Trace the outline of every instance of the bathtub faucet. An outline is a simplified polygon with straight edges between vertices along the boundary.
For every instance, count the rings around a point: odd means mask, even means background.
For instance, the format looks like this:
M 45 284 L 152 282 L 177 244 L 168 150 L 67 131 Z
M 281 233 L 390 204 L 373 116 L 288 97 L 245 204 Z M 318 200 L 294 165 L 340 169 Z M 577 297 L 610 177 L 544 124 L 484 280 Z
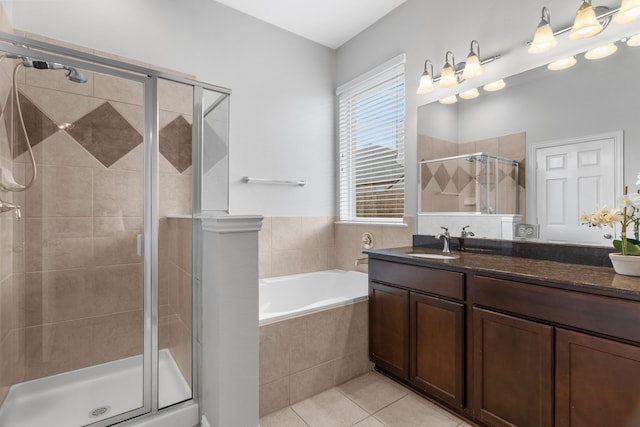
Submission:
M 7 212 L 13 210 L 14 210 L 15 218 L 17 219 L 21 219 L 22 215 L 21 211 L 21 207 L 12 203 L 0 200 L 0 213 Z
M 355 266 L 357 267 L 362 264 L 368 264 L 368 257 L 362 257 L 364 258 L 359 258 L 355 260 Z

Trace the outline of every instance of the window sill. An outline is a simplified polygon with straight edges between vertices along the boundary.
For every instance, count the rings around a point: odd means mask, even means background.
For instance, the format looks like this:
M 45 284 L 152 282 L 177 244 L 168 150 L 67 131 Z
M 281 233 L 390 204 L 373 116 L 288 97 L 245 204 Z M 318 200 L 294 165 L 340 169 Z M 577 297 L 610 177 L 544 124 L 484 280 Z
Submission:
M 337 225 L 358 225 L 375 226 L 404 227 L 404 228 L 408 227 L 408 224 L 404 222 L 393 222 L 371 221 L 335 221 L 334 224 Z

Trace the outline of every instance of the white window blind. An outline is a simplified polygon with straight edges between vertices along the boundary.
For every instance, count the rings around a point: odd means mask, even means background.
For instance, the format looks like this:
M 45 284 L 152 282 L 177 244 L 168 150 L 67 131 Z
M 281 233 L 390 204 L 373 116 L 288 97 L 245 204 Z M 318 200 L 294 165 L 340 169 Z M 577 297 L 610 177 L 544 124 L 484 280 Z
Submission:
M 404 137 L 405 107 L 405 78 L 404 73 L 405 55 L 402 54 L 360 77 L 338 88 L 339 134 L 339 212 L 341 221 L 387 222 L 401 222 L 404 215 L 404 188 L 405 166 Z

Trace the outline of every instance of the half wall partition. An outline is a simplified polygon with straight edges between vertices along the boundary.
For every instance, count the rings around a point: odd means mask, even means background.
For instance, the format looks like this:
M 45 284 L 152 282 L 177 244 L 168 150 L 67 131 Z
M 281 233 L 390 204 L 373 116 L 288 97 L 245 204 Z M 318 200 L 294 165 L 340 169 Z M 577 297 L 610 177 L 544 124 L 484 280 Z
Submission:
M 161 415 L 166 408 L 185 407 L 198 396 L 198 352 L 193 349 L 198 336 L 199 290 L 197 285 L 200 273 L 194 219 L 204 210 L 226 211 L 228 203 L 228 122 L 230 90 L 135 65 L 0 32 L 0 253 L 0 426 L 106 426 L 123 421 Z

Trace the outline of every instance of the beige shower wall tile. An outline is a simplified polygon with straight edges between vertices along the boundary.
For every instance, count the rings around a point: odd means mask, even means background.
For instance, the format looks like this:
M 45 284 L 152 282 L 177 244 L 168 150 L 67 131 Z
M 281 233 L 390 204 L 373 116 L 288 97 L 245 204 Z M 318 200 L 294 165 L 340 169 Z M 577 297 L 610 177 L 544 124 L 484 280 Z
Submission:
M 500 156 L 515 160 L 520 162 L 524 160 L 526 155 L 526 133 L 524 132 L 517 133 L 499 137 L 499 154 Z
M 25 379 L 29 380 L 90 366 L 92 362 L 92 323 L 85 320 L 74 320 L 66 322 L 30 327 L 25 329 Z
M 25 85 L 20 89 L 26 96 L 56 124 L 70 123 L 72 124 L 102 104 L 104 100 L 89 96 L 55 90 L 49 88 Z M 60 108 L 61 104 L 65 108 Z
M 143 84 L 138 82 L 104 74 L 95 73 L 94 77 L 95 97 L 106 100 L 116 101 L 141 106 L 144 100 L 143 94 L 144 88 Z
M 13 26 L 12 26 L 9 18 L 7 14 L 2 7 L 1 9 L 0 7 L 0 31 L 11 34 L 14 32 Z M 2 400 L 2 398 L 0 398 L 0 403 Z
M 66 70 L 49 70 L 45 71 L 32 68 L 25 68 L 25 80 L 27 85 L 55 90 L 79 95 L 90 96 L 94 95 L 94 73 L 86 70 L 80 70 L 87 79 L 87 83 L 76 83 L 66 79 Z
M 499 138 L 489 138 L 482 140 L 476 141 L 476 148 L 477 152 L 481 152 L 491 154 L 498 155 L 500 148 Z
M 141 259 L 137 253 L 137 235 L 143 233 L 143 222 L 142 218 L 94 218 L 94 265 L 99 266 L 140 263 Z
M 175 314 L 187 329 L 191 330 L 192 318 L 192 276 L 176 266 L 172 264 L 169 268 L 170 272 L 170 282 L 168 287 L 169 293 L 169 309 L 171 314 Z
M 102 170 L 95 170 L 95 178 L 93 206 L 93 212 L 96 217 L 141 217 L 143 213 L 144 190 L 142 172 L 104 169 Z
M 58 131 L 41 143 L 32 148 L 37 165 L 48 165 L 74 167 L 93 168 L 104 169 L 104 166 L 80 145 L 67 133 L 63 131 Z M 28 163 L 30 162 L 28 151 L 19 156 L 16 161 Z
M 259 416 L 261 417 L 289 406 L 290 402 L 289 398 L 290 390 L 290 381 L 289 377 L 276 380 L 270 383 L 262 384 L 259 387 Z
M 144 151 L 144 144 L 139 144 L 134 148 L 127 153 L 110 166 L 109 169 L 113 171 L 120 170 L 133 171 L 142 172 L 144 165 L 144 157 L 143 159 Z
M 89 285 L 88 291 L 90 294 L 87 301 L 91 302 L 91 316 L 112 314 L 124 311 L 139 310 L 143 309 L 143 266 L 141 262 L 137 264 L 131 264 L 97 267 L 90 271 L 90 276 L 87 281 Z
M 88 350 L 92 355 L 93 364 L 103 363 L 140 354 L 143 352 L 143 310 L 138 310 L 93 318 L 92 322 L 88 322 L 93 336 L 92 346 Z
M 24 349 L 25 341 L 25 334 L 24 329 L 12 330 L 6 337 L 0 339 L 0 406 L 4 398 L 8 392 L 11 385 L 25 381 L 25 363 L 24 365 L 25 353 Z
M 192 271 L 192 253 L 193 249 L 192 234 L 192 220 L 184 218 L 168 218 L 169 238 L 169 263 L 175 264 L 184 271 L 188 273 Z
M 93 228 L 93 222 L 91 218 L 26 218 L 21 221 L 25 224 L 26 232 L 25 257 L 26 271 L 30 272 L 35 271 L 68 269 L 90 266 L 93 258 L 92 244 Z
M 185 214 L 192 214 L 192 177 L 174 174 L 161 173 L 159 179 L 159 200 L 159 208 L 161 216 L 165 216 Z
M 24 275 L 21 274 L 8 277 L 0 282 L 0 341 L 13 330 L 23 328 L 25 323 L 25 294 Z
M 13 243 L 14 239 L 13 232 L 14 218 L 10 213 L 0 215 L 0 235 L 2 238 L 0 241 L 0 281 L 9 277 L 13 272 Z
M 127 122 L 142 135 L 144 135 L 144 111 L 143 107 L 139 105 L 123 103 L 121 102 L 111 101 L 110 103 L 116 111 L 118 111 Z
M 49 166 L 41 165 L 38 169 L 39 178 L 34 183 L 30 190 L 26 192 L 26 203 L 25 216 L 30 217 L 90 217 L 93 213 L 92 199 L 93 187 L 93 169 L 87 168 L 60 166 Z
M 191 386 L 192 382 L 192 335 L 190 330 L 178 318 L 171 318 L 174 320 L 169 323 L 169 330 L 170 338 L 169 349 L 186 382 Z
M 89 317 L 95 309 L 92 289 L 91 274 L 86 268 L 78 269 L 27 273 L 25 283 L 26 301 L 25 306 L 26 326 L 36 326 L 45 324 Z
M 335 377 L 338 361 L 333 360 L 291 375 L 290 380 L 290 405 L 299 402 L 335 386 Z
M 193 88 L 192 86 L 164 79 L 158 79 L 158 90 L 159 104 L 161 110 L 177 112 L 188 115 L 193 115 Z

